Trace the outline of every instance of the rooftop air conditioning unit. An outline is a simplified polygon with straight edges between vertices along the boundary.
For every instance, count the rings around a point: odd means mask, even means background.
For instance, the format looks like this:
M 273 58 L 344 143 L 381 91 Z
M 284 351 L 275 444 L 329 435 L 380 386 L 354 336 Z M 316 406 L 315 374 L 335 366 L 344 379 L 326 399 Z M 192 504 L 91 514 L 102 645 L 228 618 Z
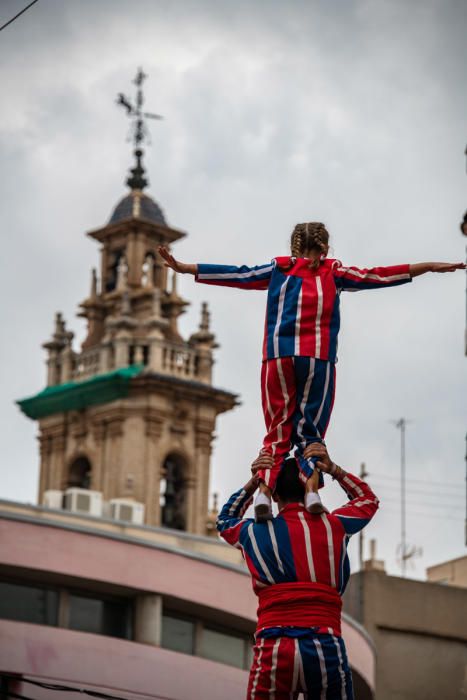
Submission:
M 139 525 L 144 524 L 144 513 L 145 507 L 143 503 L 138 502 L 128 499 L 118 498 L 110 500 L 110 511 L 112 519 L 123 521 Z
M 65 509 L 71 511 L 98 517 L 102 516 L 102 493 L 97 491 L 93 491 L 86 489 L 75 487 L 66 489 L 65 494 Z
M 63 491 L 57 490 L 46 490 L 43 495 L 43 506 L 52 509 L 63 509 Z

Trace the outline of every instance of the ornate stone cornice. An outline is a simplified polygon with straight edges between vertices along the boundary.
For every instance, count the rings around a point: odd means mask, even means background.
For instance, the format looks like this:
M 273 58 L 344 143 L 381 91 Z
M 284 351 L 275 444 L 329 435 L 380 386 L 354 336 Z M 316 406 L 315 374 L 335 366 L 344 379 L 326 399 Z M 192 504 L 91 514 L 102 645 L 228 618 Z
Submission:
M 160 438 L 162 434 L 164 424 L 166 417 L 164 413 L 154 408 L 150 408 L 146 409 L 144 416 L 146 427 L 145 432 L 148 437 Z
M 238 395 L 195 381 L 186 380 L 163 374 L 146 372 L 134 378 L 130 381 L 129 397 L 133 396 L 142 395 L 146 396 L 151 393 L 172 397 L 177 389 L 180 396 L 183 396 L 183 400 L 189 402 L 193 401 L 206 403 L 214 407 L 216 415 L 231 409 L 239 405 Z

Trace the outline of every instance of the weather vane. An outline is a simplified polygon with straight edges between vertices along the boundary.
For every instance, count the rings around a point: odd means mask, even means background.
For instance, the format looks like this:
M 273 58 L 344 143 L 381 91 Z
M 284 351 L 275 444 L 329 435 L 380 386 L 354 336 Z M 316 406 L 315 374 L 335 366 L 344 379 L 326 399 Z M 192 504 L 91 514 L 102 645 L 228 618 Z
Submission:
M 131 128 L 135 149 L 136 165 L 131 171 L 133 175 L 128 178 L 127 183 L 132 189 L 142 189 L 148 184 L 144 176 L 144 168 L 142 167 L 141 160 L 143 153 L 141 149 L 141 145 L 144 140 L 149 134 L 145 121 L 147 119 L 163 119 L 161 115 L 142 111 L 144 99 L 142 85 L 147 76 L 140 67 L 133 82 L 137 87 L 135 103 L 133 103 L 122 93 L 118 93 L 116 103 L 123 106 L 126 110 L 128 116 L 132 119 Z

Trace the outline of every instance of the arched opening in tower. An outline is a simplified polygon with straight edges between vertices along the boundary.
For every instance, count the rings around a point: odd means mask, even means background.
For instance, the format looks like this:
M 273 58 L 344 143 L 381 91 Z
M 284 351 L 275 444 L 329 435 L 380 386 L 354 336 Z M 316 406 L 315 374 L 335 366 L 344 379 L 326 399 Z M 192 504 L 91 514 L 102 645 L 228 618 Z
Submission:
M 91 464 L 87 458 L 82 456 L 74 460 L 70 465 L 68 472 L 67 488 L 76 487 L 87 489 L 90 489 L 92 468 Z
M 161 523 L 163 526 L 179 530 L 186 530 L 186 479 L 187 463 L 179 454 L 169 454 L 165 459 L 162 470 L 162 477 L 160 487 Z
M 117 272 L 121 259 L 124 254 L 124 248 L 118 250 L 114 250 L 109 253 L 109 258 L 107 266 L 105 281 L 105 291 L 108 292 L 112 291 L 116 289 L 118 276 Z

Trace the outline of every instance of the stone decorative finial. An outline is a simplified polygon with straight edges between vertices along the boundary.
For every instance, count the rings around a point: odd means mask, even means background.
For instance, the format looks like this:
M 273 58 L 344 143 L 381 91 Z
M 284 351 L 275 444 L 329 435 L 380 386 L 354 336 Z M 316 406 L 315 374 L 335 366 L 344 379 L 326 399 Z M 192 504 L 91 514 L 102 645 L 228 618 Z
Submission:
M 61 312 L 56 312 L 55 317 L 55 326 L 54 335 L 57 339 L 62 338 L 65 332 L 65 322 L 64 320 Z
M 148 184 L 148 180 L 144 176 L 145 171 L 142 165 L 142 161 L 143 151 L 140 149 L 136 149 L 134 153 L 136 160 L 136 164 L 130 171 L 132 176 L 128 177 L 126 182 L 129 187 L 133 190 L 143 190 Z
M 91 277 L 91 290 L 90 297 L 93 299 L 97 297 L 97 273 L 95 268 L 92 268 Z
M 210 327 L 210 313 L 208 309 L 208 305 L 207 302 L 202 302 L 201 311 L 201 318 L 199 328 L 200 331 L 209 331 Z
M 210 351 L 215 348 L 218 347 L 215 341 L 215 336 L 210 329 L 210 314 L 207 303 L 203 302 L 201 306 L 201 317 L 198 329 L 190 338 L 190 343 L 195 344 L 199 347 L 203 345 L 205 349 Z M 212 358 L 210 358 L 207 363 L 212 365 Z

